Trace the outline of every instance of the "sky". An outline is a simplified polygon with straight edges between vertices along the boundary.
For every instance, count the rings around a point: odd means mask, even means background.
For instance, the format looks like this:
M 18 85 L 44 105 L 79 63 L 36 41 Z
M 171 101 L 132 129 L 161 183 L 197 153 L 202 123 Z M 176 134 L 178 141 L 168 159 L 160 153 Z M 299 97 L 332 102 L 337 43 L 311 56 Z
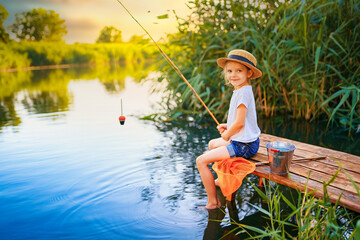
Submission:
M 87 43 L 94 43 L 99 35 L 102 28 L 106 26 L 113 26 L 122 32 L 123 40 L 127 41 L 133 35 L 144 35 L 145 33 L 122 7 L 116 0 L 0 0 L 0 2 L 10 14 L 3 25 L 7 26 L 11 25 L 15 19 L 15 13 L 20 13 L 28 11 L 35 8 L 43 8 L 47 10 L 53 10 L 60 15 L 60 18 L 65 20 L 66 28 L 68 32 L 64 38 L 67 43 L 71 44 L 76 42 Z M 188 0 L 120 0 L 152 36 L 156 41 L 170 33 L 177 32 L 177 23 L 173 11 L 174 9 L 178 16 L 185 18 L 191 13 L 187 6 Z M 157 16 L 169 14 L 169 19 L 157 19 Z

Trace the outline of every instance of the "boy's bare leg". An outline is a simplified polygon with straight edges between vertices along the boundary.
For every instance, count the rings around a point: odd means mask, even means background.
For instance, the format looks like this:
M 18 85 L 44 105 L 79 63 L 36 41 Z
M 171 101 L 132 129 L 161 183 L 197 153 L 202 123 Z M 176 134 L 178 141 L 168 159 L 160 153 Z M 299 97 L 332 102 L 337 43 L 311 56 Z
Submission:
M 211 150 L 222 146 L 226 146 L 230 144 L 230 142 L 225 140 L 221 138 L 218 138 L 210 140 L 208 146 L 209 144 L 209 149 Z M 216 179 L 215 181 L 215 185 L 218 186 L 219 186 L 219 179 Z M 204 153 L 206 153 L 205 151 Z
M 213 139 L 209 141 L 208 146 L 210 150 L 223 146 L 229 145 L 230 143 L 230 142 L 225 140 L 221 138 L 215 138 L 217 139 Z
M 214 178 L 213 175 L 208 166 L 210 163 L 218 161 L 223 160 L 230 157 L 226 147 L 222 146 L 217 148 L 203 154 L 196 159 L 197 166 L 201 177 L 208 196 L 208 202 L 206 206 L 207 209 L 213 209 L 217 208 L 221 206 L 221 204 L 217 196 Z

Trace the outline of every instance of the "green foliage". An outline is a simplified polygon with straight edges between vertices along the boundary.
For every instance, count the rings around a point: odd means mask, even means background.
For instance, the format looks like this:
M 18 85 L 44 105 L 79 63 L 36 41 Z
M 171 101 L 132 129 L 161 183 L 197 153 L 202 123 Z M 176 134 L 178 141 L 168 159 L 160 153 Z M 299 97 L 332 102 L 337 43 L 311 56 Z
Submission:
M 360 100 L 354 92 L 349 95 L 335 94 L 343 89 L 359 90 L 360 78 L 360 2 L 351 0 L 335 1 L 318 0 L 310 1 L 295 0 L 287 1 L 273 0 L 269 1 L 249 0 L 244 1 L 222 0 L 218 1 L 208 0 L 197 0 L 188 2 L 192 12 L 187 19 L 178 18 L 178 33 L 171 35 L 166 51 L 213 112 L 224 120 L 231 93 L 221 76 L 221 70 L 216 63 L 217 58 L 226 56 L 229 51 L 236 48 L 246 49 L 257 57 L 259 67 L 263 72 L 263 78 L 252 81 L 258 109 L 266 116 L 290 114 L 294 117 L 310 120 L 326 118 L 333 122 L 342 124 L 352 130 L 360 125 Z M 161 69 L 166 73 L 161 77 L 168 82 L 169 94 L 167 98 L 175 100 L 176 104 L 169 107 L 169 115 L 175 112 L 191 111 L 195 113 L 204 113 L 204 109 L 195 98 L 191 96 L 187 87 L 173 69 L 164 62 Z M 343 103 L 339 105 L 343 98 Z
M 253 205 L 252 206 L 262 213 L 267 220 L 267 225 L 260 228 L 246 225 L 235 222 L 230 223 L 237 225 L 237 229 L 241 229 L 249 235 L 249 239 L 300 239 L 316 239 L 320 240 L 325 239 L 357 239 L 360 229 L 358 225 L 356 215 L 343 208 L 337 206 L 342 196 L 340 195 L 337 202 L 333 205 L 330 201 L 330 196 L 326 189 L 337 176 L 340 170 L 340 168 L 329 181 L 323 183 L 323 198 L 320 199 L 313 196 L 313 192 L 309 192 L 306 185 L 303 193 L 297 190 L 297 196 L 289 195 L 287 191 L 282 188 L 277 184 L 272 184 L 269 180 L 264 189 L 260 189 L 253 184 L 253 186 L 266 204 L 264 207 Z M 355 187 L 356 183 L 352 181 Z M 248 232 L 250 229 L 253 233 Z
M 168 19 L 169 17 L 169 15 L 168 14 L 165 14 L 157 16 L 157 19 Z
M 5 60 L 0 62 L 0 68 L 4 69 L 13 68 L 20 68 L 32 66 L 42 66 L 64 64 L 74 64 L 85 63 L 100 64 L 112 62 L 119 62 L 123 61 L 132 62 L 144 62 L 148 59 L 153 58 L 153 55 L 156 50 L 153 45 L 149 45 L 126 43 L 104 43 L 92 44 L 78 43 L 70 45 L 62 42 L 25 42 L 11 42 L 6 44 L 0 43 L 0 55 Z
M 341 100 L 337 104 L 335 107 L 329 108 L 327 110 L 330 115 L 328 123 L 329 124 L 334 121 L 335 115 L 339 119 L 342 124 L 350 126 L 349 133 L 353 124 L 353 122 L 357 120 L 358 116 L 358 112 L 360 99 L 360 87 L 353 85 L 348 87 L 342 87 L 342 89 L 336 92 L 325 101 L 322 105 L 323 106 L 336 99 L 341 96 Z M 359 124 L 358 131 L 360 127 Z
M 5 28 L 3 24 L 4 24 L 4 22 L 8 16 L 8 12 L 3 5 L 0 4 L 0 42 L 8 42 L 9 40 L 9 34 L 7 33 L 6 32 Z
M 144 38 L 144 35 L 140 36 L 136 35 L 132 35 L 130 39 L 129 38 L 129 43 L 142 44 L 148 44 L 150 43 L 150 39 L 148 39 Z
M 112 26 L 105 26 L 101 31 L 99 36 L 96 41 L 96 43 L 101 43 L 99 42 L 107 43 L 122 42 L 122 32 L 114 27 Z
M 63 36 L 67 33 L 66 27 L 64 24 L 66 20 L 60 19 L 60 15 L 51 10 L 46 10 L 42 8 L 37 9 L 33 9 L 29 11 L 15 14 L 15 22 L 9 28 L 16 36 L 19 40 L 36 41 L 62 41 Z
M 0 60 L 1 58 L 0 65 L 0 69 L 9 68 L 26 67 L 30 66 L 31 62 L 31 61 L 28 57 L 27 53 L 21 53 L 13 49 L 10 43 L 6 44 L 0 42 Z
M 50 65 L 59 64 L 63 63 L 63 59 L 69 54 L 69 48 L 67 48 L 65 43 L 61 42 L 32 42 L 24 41 L 19 43 L 17 42 L 12 42 L 7 45 L 9 49 L 25 56 L 30 60 L 32 66 Z M 23 67 L 22 65 L 18 67 Z

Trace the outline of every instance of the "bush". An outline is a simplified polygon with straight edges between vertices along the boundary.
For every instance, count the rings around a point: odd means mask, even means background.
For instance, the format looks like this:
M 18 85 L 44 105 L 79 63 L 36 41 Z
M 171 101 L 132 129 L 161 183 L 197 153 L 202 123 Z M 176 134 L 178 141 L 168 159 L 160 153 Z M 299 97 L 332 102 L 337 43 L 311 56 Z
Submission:
M 0 68 L 4 69 L 13 68 L 19 68 L 31 66 L 43 66 L 65 64 L 94 63 L 104 63 L 125 61 L 134 62 L 141 62 L 154 57 L 153 56 L 155 49 L 152 45 L 145 45 L 126 43 L 104 43 L 94 44 L 78 43 L 70 45 L 62 42 L 13 42 L 0 45 L 0 56 L 2 56 L 3 61 L 1 61 Z
M 30 66 L 31 62 L 30 58 L 29 60 L 27 54 L 23 54 L 13 50 L 9 45 L 2 43 L 0 43 L 0 60 L 1 58 L 0 64 L 0 68 L 6 68 L 4 69 L 11 68 L 22 67 L 26 67 Z

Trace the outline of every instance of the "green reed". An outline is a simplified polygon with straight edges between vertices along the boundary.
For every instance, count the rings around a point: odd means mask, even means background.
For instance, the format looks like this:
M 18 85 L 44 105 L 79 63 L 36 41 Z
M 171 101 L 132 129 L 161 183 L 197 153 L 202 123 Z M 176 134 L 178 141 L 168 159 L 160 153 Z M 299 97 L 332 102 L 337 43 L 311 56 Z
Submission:
M 256 227 L 236 222 L 233 220 L 229 223 L 238 226 L 231 231 L 244 235 L 244 232 L 248 237 L 247 239 L 304 239 L 316 239 L 320 240 L 325 239 L 347 239 L 354 240 L 359 238 L 360 234 L 360 221 L 356 215 L 348 211 L 344 208 L 338 207 L 341 196 L 341 194 L 335 204 L 330 203 L 330 197 L 326 189 L 337 176 L 338 172 L 327 182 L 323 182 L 323 198 L 320 199 L 313 196 L 313 191 L 309 192 L 306 186 L 303 194 L 299 189 L 296 196 L 289 196 L 288 191 L 282 191 L 278 184 L 273 184 L 269 181 L 264 185 L 264 189 L 260 189 L 253 184 L 253 186 L 262 199 L 266 202 L 266 207 L 261 207 L 250 204 L 255 208 L 262 213 L 267 220 L 267 226 Z M 358 190 L 356 183 L 348 176 Z M 290 211 L 285 211 L 284 208 L 290 208 Z M 222 238 L 226 238 L 225 234 Z
M 232 91 L 225 84 L 215 60 L 226 55 L 231 49 L 242 48 L 249 50 L 257 57 L 259 67 L 263 72 L 263 77 L 252 82 L 257 102 L 257 107 L 266 117 L 281 114 L 289 114 L 296 118 L 311 120 L 327 118 L 330 123 L 339 123 L 352 130 L 360 127 L 360 100 L 359 95 L 360 87 L 360 2 L 353 0 L 334 1 L 318 0 L 311 1 L 295 0 L 288 1 L 272 0 L 267 1 L 251 0 L 242 1 L 224 0 L 215 1 L 209 0 L 195 0 L 188 3 L 193 12 L 185 19 L 178 18 L 178 33 L 169 36 L 168 49 L 165 50 L 179 67 L 197 92 L 202 93 L 202 97 L 213 112 L 224 118 Z M 169 112 L 183 114 L 187 112 L 200 113 L 204 111 L 187 87 L 170 67 L 164 63 L 161 68 L 165 72 L 162 78 L 168 82 L 168 98 L 174 99 L 176 104 L 169 106 Z M 200 114 L 197 118 L 202 119 L 204 115 Z

